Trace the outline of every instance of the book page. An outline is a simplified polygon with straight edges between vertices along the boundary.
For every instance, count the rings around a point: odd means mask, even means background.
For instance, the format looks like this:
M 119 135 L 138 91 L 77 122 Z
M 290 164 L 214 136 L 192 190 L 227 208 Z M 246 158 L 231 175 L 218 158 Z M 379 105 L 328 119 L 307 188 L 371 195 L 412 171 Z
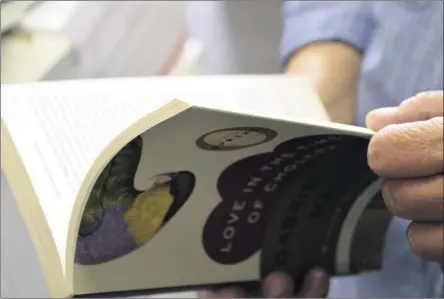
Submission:
M 357 272 L 378 270 L 381 265 L 385 231 L 392 217 L 381 200 L 378 179 L 367 166 L 367 147 L 372 134 L 352 127 L 337 127 L 326 123 L 317 125 L 217 111 L 205 108 L 193 107 L 142 134 L 115 156 L 104 182 L 113 191 L 88 207 L 88 220 L 77 243 L 74 290 L 77 295 L 96 293 L 145 290 L 152 291 L 179 288 L 199 289 L 205 285 L 257 281 L 275 270 L 289 271 L 299 284 L 306 270 L 314 266 L 323 266 L 329 273 L 344 275 Z M 358 245 L 364 238 L 368 246 L 363 248 Z
M 313 87 L 305 78 L 293 76 L 275 75 L 262 76 L 258 75 L 245 76 L 220 76 L 215 75 L 202 77 L 197 76 L 181 77 L 170 77 L 163 79 L 158 79 L 157 89 L 166 91 L 169 95 L 200 106 L 240 113 L 284 119 L 306 118 L 321 121 L 328 121 L 328 116 Z M 175 86 L 175 89 L 168 89 L 169 85 Z
M 139 96 L 123 89 L 118 92 L 104 92 L 104 86 L 91 84 L 61 83 L 49 83 L 11 86 L 1 86 L 2 102 L 1 117 L 5 122 L 26 168 L 50 227 L 60 255 L 61 264 L 65 266 L 65 261 L 68 227 L 77 193 L 91 165 L 108 144 L 119 134 L 134 122 L 168 102 L 165 98 Z

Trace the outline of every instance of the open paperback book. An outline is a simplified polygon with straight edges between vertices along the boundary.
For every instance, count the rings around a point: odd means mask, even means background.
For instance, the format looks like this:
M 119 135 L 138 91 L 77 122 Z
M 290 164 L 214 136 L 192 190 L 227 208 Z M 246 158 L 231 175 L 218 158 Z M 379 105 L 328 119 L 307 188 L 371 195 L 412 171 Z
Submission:
M 386 230 L 392 217 L 380 197 L 380 181 L 367 166 L 366 154 L 371 132 L 361 128 L 268 113 L 263 109 L 244 110 L 234 107 L 247 98 L 245 91 L 232 92 L 232 109 L 228 109 L 228 97 L 223 104 L 192 99 L 191 86 L 195 86 L 194 95 L 199 98 L 199 87 L 212 86 L 215 95 L 230 87 L 229 79 L 185 78 L 152 78 L 142 81 L 144 89 L 153 91 L 139 94 L 132 84 L 138 80 L 108 81 L 53 82 L 2 86 L 1 131 L 2 167 L 30 233 L 44 271 L 51 297 L 65 297 L 144 290 L 149 293 L 163 290 L 200 289 L 208 285 L 255 282 L 275 270 L 288 271 L 298 285 L 310 267 L 320 266 L 336 276 L 380 269 Z M 287 79 L 295 89 L 295 98 L 316 99 L 308 83 L 297 78 Z M 256 94 L 258 104 L 265 99 Z

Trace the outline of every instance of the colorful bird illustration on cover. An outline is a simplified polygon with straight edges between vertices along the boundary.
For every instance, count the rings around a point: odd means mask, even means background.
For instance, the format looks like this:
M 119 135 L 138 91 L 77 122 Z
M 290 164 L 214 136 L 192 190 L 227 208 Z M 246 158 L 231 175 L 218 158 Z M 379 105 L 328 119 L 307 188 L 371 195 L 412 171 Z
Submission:
M 185 171 L 164 174 L 154 177 L 152 187 L 145 191 L 137 191 L 134 187 L 134 177 L 140 160 L 142 145 L 141 139 L 137 138 L 124 147 L 109 163 L 105 168 L 94 185 L 84 211 L 82 218 L 78 235 L 75 257 L 75 262 L 79 264 L 88 265 L 103 263 L 125 255 L 138 248 L 153 238 L 160 228 L 170 220 L 188 199 L 194 187 L 195 178 L 192 173 Z

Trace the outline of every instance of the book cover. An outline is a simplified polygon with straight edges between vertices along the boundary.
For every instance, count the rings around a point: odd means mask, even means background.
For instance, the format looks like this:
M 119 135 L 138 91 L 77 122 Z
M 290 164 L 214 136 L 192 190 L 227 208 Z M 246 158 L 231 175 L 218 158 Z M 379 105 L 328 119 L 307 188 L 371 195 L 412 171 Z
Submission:
M 380 182 L 367 165 L 367 151 L 370 135 L 334 128 L 251 117 L 196 108 L 192 108 L 144 133 L 125 146 L 107 165 L 93 187 L 81 221 L 75 256 L 75 288 L 81 294 L 91 293 L 93 289 L 106 289 L 110 292 L 146 289 L 195 288 L 206 285 L 255 281 L 276 270 L 290 272 L 297 286 L 311 267 L 321 266 L 334 275 L 343 275 L 378 270 L 381 266 L 385 232 L 391 220 L 391 215 L 385 207 L 380 192 Z

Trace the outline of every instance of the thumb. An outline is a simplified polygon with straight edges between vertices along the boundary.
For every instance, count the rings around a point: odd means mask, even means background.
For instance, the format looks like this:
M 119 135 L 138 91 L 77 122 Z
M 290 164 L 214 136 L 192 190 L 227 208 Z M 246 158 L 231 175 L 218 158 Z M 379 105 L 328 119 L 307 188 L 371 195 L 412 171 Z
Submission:
M 298 298 L 324 298 L 327 296 L 329 288 L 329 277 L 327 273 L 323 269 L 319 268 L 314 268 L 306 276 L 300 292 L 298 295 Z

